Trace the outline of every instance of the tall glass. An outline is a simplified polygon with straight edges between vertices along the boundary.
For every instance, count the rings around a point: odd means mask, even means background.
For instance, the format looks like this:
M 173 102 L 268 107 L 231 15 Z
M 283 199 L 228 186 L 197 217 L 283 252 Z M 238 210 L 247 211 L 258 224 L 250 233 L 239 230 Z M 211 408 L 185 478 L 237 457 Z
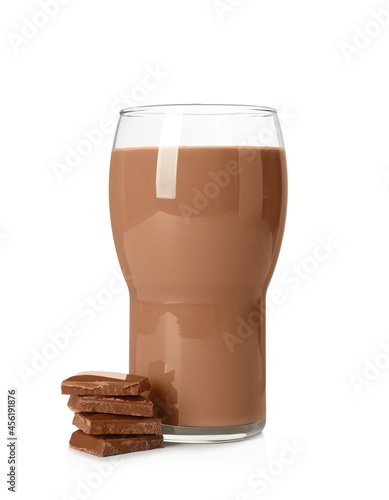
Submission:
M 287 176 L 285 150 L 276 110 L 267 107 L 232 105 L 192 105 L 142 106 L 121 111 L 112 154 L 110 174 L 110 206 L 113 235 L 119 260 L 130 294 L 130 373 L 149 376 L 152 388 L 149 397 L 154 403 L 156 413 L 162 420 L 165 440 L 181 442 L 211 442 L 241 439 L 261 431 L 265 424 L 266 412 L 265 389 L 265 308 L 266 292 L 277 261 L 285 224 L 287 197 Z

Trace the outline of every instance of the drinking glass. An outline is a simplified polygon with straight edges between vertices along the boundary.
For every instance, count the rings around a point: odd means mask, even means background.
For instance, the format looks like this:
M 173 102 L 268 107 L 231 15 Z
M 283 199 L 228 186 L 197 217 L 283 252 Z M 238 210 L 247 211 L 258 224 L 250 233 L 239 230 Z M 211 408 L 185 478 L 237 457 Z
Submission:
M 268 107 L 241 105 L 214 105 L 189 104 L 132 107 L 121 111 L 112 153 L 109 184 L 112 230 L 119 262 L 130 292 L 130 373 L 148 376 L 152 387 L 148 397 L 154 402 L 155 415 L 162 420 L 165 441 L 188 442 L 215 442 L 241 439 L 262 431 L 266 419 L 265 339 L 266 292 L 278 258 L 285 224 L 287 197 L 287 177 L 285 149 L 276 110 Z

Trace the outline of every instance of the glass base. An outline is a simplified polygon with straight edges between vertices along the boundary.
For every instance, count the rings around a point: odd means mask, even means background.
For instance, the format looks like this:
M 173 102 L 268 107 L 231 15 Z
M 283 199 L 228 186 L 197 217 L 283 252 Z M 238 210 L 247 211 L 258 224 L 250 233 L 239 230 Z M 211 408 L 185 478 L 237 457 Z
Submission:
M 165 442 L 186 443 L 215 443 L 228 442 L 242 440 L 259 433 L 262 431 L 265 425 L 266 419 L 264 419 L 257 422 L 244 425 L 231 426 L 225 427 L 194 427 L 184 426 L 162 425 L 162 431 Z

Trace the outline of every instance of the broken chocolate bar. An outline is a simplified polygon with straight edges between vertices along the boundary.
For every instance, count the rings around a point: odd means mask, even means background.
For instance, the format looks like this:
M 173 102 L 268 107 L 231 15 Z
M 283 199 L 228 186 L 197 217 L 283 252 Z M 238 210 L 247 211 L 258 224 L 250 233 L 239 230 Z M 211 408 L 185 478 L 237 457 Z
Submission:
M 150 384 L 148 378 L 140 376 L 120 373 L 96 371 L 97 372 L 82 372 L 63 381 L 61 385 L 62 394 L 75 395 L 103 395 L 112 396 L 138 395 L 142 392 L 150 389 Z
M 86 434 L 79 429 L 72 434 L 69 444 L 71 448 L 89 453 L 101 457 L 125 453 L 155 449 L 156 448 L 163 448 L 163 437 L 160 435 L 110 435 L 90 435 Z
M 148 418 L 123 415 L 104 414 L 98 413 L 76 413 L 73 420 L 73 424 L 85 433 L 90 434 L 143 434 L 147 435 L 152 434 L 156 435 L 161 433 L 161 420 L 154 418 Z
M 75 412 L 93 412 L 126 415 L 149 417 L 153 417 L 153 406 L 152 402 L 141 396 L 120 396 L 116 397 L 102 396 L 83 396 L 71 395 L 68 402 L 68 407 Z

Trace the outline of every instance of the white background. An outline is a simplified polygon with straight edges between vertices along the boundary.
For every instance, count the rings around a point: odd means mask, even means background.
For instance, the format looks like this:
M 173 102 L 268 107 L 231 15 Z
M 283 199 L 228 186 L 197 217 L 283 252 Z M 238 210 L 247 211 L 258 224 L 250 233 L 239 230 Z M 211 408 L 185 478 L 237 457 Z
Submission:
M 224 0 L 215 5 L 214 0 L 68 1 L 46 23 L 37 0 L 1 2 L 1 55 L 3 63 L 1 102 L 0 256 L 2 365 L 1 414 L 1 491 L 6 492 L 6 388 L 18 387 L 18 494 L 21 499 L 118 498 L 172 498 L 226 500 L 272 499 L 387 498 L 389 454 L 388 360 L 383 345 L 389 345 L 388 308 L 388 256 L 389 164 L 388 149 L 389 73 L 389 5 L 387 0 L 330 0 L 318 3 L 307 0 Z M 289 199 L 287 224 L 282 250 L 270 289 L 281 289 L 284 302 L 275 306 L 268 318 L 268 422 L 263 434 L 245 442 L 215 445 L 167 445 L 165 449 L 123 456 L 117 463 L 68 450 L 72 416 L 60 391 L 61 380 L 82 370 L 128 371 L 128 297 L 124 285 L 89 323 L 77 311 L 87 299 L 103 293 L 119 268 L 111 234 L 108 201 L 108 170 L 114 131 L 108 131 L 74 169 L 59 177 L 52 168 L 56 161 L 64 164 L 68 146 L 74 148 L 104 119 L 113 129 L 118 117 L 112 108 L 133 95 L 141 104 L 191 102 L 273 105 L 281 111 L 289 168 Z M 48 348 L 51 334 L 62 333 L 69 323 L 77 323 L 79 333 L 34 371 L 21 376 Z M 165 74 L 155 89 L 145 91 L 139 87 L 151 67 Z M 318 237 L 332 242 L 333 247 L 322 262 L 313 261 Z M 20 42 L 26 19 L 45 24 Z M 285 274 L 297 272 L 295 266 L 307 269 L 292 285 L 285 282 Z M 298 445 L 298 451 L 282 464 L 286 443 Z M 374 11 L 383 11 L 380 26 L 374 19 Z M 95 464 L 111 464 L 96 474 Z M 260 482 L 261 469 L 269 479 Z

